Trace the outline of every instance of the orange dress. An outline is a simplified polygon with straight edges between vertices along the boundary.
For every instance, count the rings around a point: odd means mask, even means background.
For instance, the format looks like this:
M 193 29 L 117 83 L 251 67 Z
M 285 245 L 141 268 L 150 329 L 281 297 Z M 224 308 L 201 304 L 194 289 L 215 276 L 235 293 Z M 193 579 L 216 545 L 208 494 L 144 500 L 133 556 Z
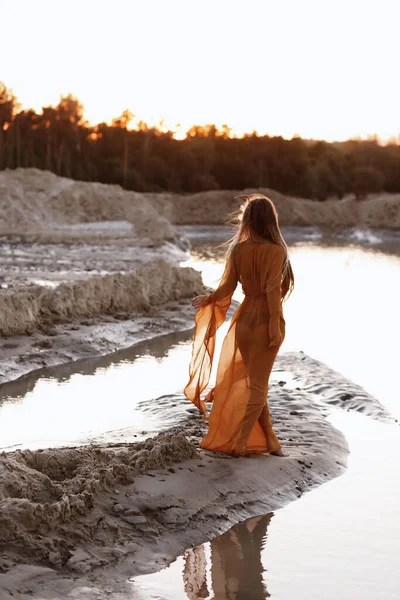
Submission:
M 268 384 L 272 367 L 285 334 L 285 323 L 282 312 L 282 294 L 281 290 L 282 272 L 286 257 L 285 250 L 280 246 L 267 242 L 258 242 L 248 239 L 234 249 L 227 263 L 219 287 L 205 299 L 203 306 L 196 312 L 193 351 L 189 372 L 191 378 L 184 391 L 186 396 L 202 411 L 205 420 L 206 402 L 213 402 L 209 418 L 209 429 L 201 444 L 201 448 L 235 455 L 274 452 L 280 450 L 280 443 L 273 429 L 267 402 Z M 245 299 L 234 315 L 223 343 L 219 361 L 215 386 L 203 400 L 201 396 L 209 382 L 215 348 L 216 331 L 224 321 L 238 282 L 242 284 Z

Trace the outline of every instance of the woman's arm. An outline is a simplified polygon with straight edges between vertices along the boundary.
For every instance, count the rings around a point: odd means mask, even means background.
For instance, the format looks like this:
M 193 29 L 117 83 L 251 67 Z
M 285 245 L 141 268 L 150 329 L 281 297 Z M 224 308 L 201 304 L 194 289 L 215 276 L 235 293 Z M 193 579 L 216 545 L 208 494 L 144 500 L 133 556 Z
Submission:
M 227 261 L 224 272 L 219 285 L 217 289 L 213 293 L 206 297 L 208 299 L 207 303 L 224 301 L 222 300 L 232 296 L 237 286 L 238 279 L 234 262 L 232 257 Z
M 227 262 L 218 288 L 211 294 L 194 298 L 192 305 L 196 308 L 208 305 L 208 304 L 215 303 L 222 307 L 231 302 L 231 298 L 237 286 L 238 279 L 236 269 L 232 256 Z
M 281 305 L 282 300 L 281 293 L 282 272 L 286 257 L 286 253 L 283 247 L 279 246 L 278 245 L 272 256 L 271 263 L 268 269 L 266 291 L 269 314 L 269 335 L 270 341 L 269 346 L 270 348 L 280 346 L 283 340 L 283 336 L 280 327 Z

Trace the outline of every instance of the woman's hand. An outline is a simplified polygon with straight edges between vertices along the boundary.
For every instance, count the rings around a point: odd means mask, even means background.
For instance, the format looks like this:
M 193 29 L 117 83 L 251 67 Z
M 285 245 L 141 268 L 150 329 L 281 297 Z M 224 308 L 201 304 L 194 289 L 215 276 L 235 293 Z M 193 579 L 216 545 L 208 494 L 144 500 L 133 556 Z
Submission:
M 203 304 L 206 297 L 205 295 L 199 295 L 192 299 L 192 305 L 196 310 L 200 308 Z

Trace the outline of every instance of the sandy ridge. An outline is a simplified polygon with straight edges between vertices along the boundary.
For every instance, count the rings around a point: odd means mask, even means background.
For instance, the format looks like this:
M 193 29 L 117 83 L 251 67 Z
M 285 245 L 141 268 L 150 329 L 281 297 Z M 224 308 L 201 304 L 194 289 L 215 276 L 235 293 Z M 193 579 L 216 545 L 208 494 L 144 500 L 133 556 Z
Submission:
M 347 197 L 341 200 L 333 199 L 322 202 L 288 196 L 267 188 L 244 190 L 227 190 L 203 192 L 184 196 L 173 194 L 147 195 L 152 204 L 162 212 L 172 223 L 184 225 L 193 224 L 211 224 L 216 225 L 226 223 L 229 215 L 240 207 L 242 200 L 235 200 L 235 196 L 242 194 L 259 192 L 271 198 L 277 207 L 281 226 L 318 226 L 330 229 L 342 229 L 350 227 L 367 228 L 379 228 L 396 229 L 400 228 L 400 194 L 376 194 L 363 201 L 358 201 L 351 197 Z
M 55 288 L 40 286 L 33 286 L 0 290 L 0 335 L 7 336 L 26 333 L 31 333 L 35 330 L 79 318 L 95 316 L 102 314 L 113 314 L 123 311 L 147 313 L 151 307 L 160 305 L 170 300 L 178 300 L 192 296 L 201 290 L 201 275 L 191 268 L 185 269 L 173 265 L 161 259 L 127 274 L 120 273 L 90 277 L 86 279 L 61 284 Z

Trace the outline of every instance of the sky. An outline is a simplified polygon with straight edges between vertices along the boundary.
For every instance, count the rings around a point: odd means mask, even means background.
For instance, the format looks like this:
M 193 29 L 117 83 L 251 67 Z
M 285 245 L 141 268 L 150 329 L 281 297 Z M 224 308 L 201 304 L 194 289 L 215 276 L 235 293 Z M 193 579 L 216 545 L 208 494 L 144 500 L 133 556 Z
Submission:
M 86 117 L 93 123 L 111 120 L 128 107 L 139 119 L 154 125 L 161 120 L 172 130 L 184 131 L 194 124 L 228 124 L 236 135 L 254 131 L 290 138 L 294 135 L 331 141 L 377 134 L 383 140 L 400 135 L 400 83 L 399 70 L 400 48 L 400 0 L 74 0 L 0 0 L 1 37 L 0 80 L 13 90 L 23 107 L 39 109 L 44 105 L 56 104 L 61 94 L 73 93 L 84 104 Z

